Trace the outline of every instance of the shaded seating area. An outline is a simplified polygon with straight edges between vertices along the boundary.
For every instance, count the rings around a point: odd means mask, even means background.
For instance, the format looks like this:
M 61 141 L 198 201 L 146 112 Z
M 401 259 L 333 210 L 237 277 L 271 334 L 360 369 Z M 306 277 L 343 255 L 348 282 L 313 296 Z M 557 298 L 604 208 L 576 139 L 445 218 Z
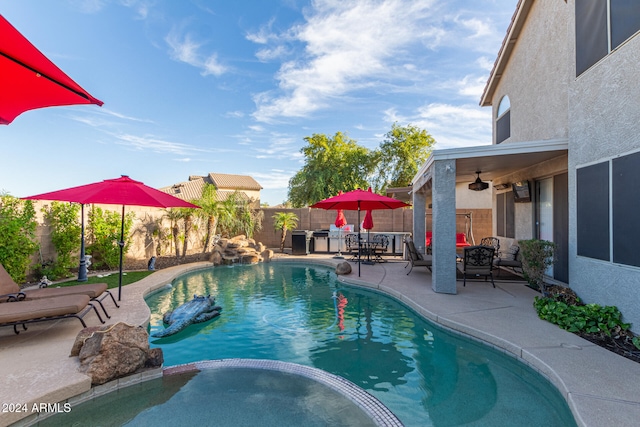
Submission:
M 13 301 L 46 299 L 54 297 L 58 297 L 76 295 L 84 295 L 88 296 L 90 300 L 98 303 L 101 307 L 107 318 L 110 318 L 102 302 L 105 298 L 110 297 L 116 307 L 119 307 L 112 293 L 107 289 L 108 285 L 104 283 L 75 285 L 71 286 L 56 288 L 42 288 L 25 290 L 21 290 L 19 285 L 15 282 L 0 263 L 0 303 Z
M 387 252 L 389 244 L 389 237 L 385 235 L 379 234 L 375 234 L 370 243 L 370 248 L 371 256 L 373 256 L 375 262 L 387 262 L 383 259 L 382 255 Z
M 105 323 L 95 306 L 91 304 L 89 295 L 69 295 L 32 300 L 25 300 L 0 303 L 0 326 L 13 326 L 15 334 L 19 334 L 17 326 L 22 324 L 23 330 L 27 330 L 26 324 L 31 323 L 64 319 L 73 317 L 79 319 L 83 327 L 87 327 L 83 317 L 92 310 L 94 311 L 101 323 Z
M 345 246 L 347 254 L 351 256 L 348 260 L 356 260 L 358 257 L 359 243 L 357 234 L 348 234 L 344 237 L 345 241 Z
M 466 286 L 466 282 L 467 278 L 475 278 L 484 277 L 485 282 L 489 277 L 494 288 L 495 288 L 492 272 L 494 255 L 495 251 L 493 247 L 483 246 L 479 245 L 479 246 L 464 247 L 462 261 L 456 265 L 463 276 L 463 286 Z
M 456 248 L 462 248 L 472 246 L 468 241 L 465 233 L 456 233 Z M 429 255 L 432 251 L 432 243 L 433 235 L 432 231 L 426 231 L 425 242 L 426 250 Z
M 498 277 L 502 268 L 510 268 L 514 273 L 519 274 L 523 273 L 521 256 L 520 247 L 514 243 L 505 253 L 494 260 L 493 264 L 498 270 Z
M 405 238 L 405 247 L 408 258 L 408 262 L 405 268 L 411 265 L 410 269 L 407 273 L 408 276 L 414 267 L 418 266 L 425 267 L 430 271 L 432 266 L 432 258 L 429 256 L 424 256 L 417 251 L 414 243 L 411 238 Z
M 494 257 L 499 257 L 500 255 L 500 242 L 498 238 L 496 237 L 483 237 L 481 240 L 480 245 L 482 246 L 486 246 L 493 247 L 494 249 Z

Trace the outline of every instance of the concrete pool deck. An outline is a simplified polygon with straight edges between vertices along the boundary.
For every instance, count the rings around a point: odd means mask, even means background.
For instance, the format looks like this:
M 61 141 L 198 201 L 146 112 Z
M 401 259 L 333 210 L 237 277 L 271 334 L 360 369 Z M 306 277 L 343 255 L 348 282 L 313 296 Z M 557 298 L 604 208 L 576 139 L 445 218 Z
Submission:
M 456 295 L 438 294 L 431 289 L 431 274 L 423 267 L 416 267 L 407 277 L 404 260 L 391 258 L 391 262 L 372 265 L 362 265 L 360 278 L 357 264 L 352 263 L 353 273 L 340 277 L 341 282 L 373 288 L 395 297 L 431 321 L 481 340 L 515 357 L 543 374 L 555 385 L 568 403 L 579 426 L 636 426 L 640 417 L 640 365 L 593 344 L 538 318 L 532 304 L 537 293 L 520 282 L 497 281 L 495 290 L 490 283 L 471 281 L 465 288 L 459 280 Z M 28 330 L 15 335 L 11 327 L 0 328 L 0 421 L 0 425 L 32 425 L 37 422 L 38 414 L 33 412 L 34 404 L 63 402 L 69 399 L 73 408 L 74 396 L 105 392 L 118 386 L 111 383 L 92 389 L 88 377 L 78 372 L 79 360 L 68 356 L 75 337 L 82 327 L 77 318 L 59 321 L 31 324 Z M 107 309 L 112 316 L 108 323 L 123 322 L 134 325 L 147 325 L 150 313 L 144 301 L 144 295 L 169 283 L 176 277 L 190 271 L 210 267 L 211 263 L 197 263 L 160 270 L 140 281 L 123 288 L 121 308 L 117 309 L 105 299 Z M 288 261 L 334 266 L 341 261 L 330 256 L 314 254 L 307 256 L 277 256 L 274 261 Z M 84 318 L 89 326 L 100 324 L 93 313 Z M 121 384 L 141 380 L 139 375 L 119 380 Z M 18 408 L 26 408 L 26 412 L 18 412 Z M 160 375 L 152 372 L 147 375 Z

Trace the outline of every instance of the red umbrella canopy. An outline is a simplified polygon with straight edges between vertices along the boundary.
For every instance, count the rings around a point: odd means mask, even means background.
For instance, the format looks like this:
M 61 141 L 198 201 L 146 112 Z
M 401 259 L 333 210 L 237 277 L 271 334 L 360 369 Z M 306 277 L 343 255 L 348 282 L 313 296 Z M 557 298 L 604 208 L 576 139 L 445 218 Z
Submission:
M 357 189 L 343 194 L 328 198 L 318 202 L 310 207 L 330 210 L 334 209 L 355 210 L 363 209 L 367 210 L 384 209 L 394 209 L 411 206 L 404 202 L 368 191 Z
M 347 222 L 344 213 L 342 209 L 339 209 L 337 215 L 336 219 L 334 224 L 335 224 L 336 227 L 340 228 L 347 224 Z
M 347 222 L 342 209 L 338 209 L 337 212 L 337 216 L 334 224 L 335 224 L 336 227 L 340 228 L 347 224 Z M 341 191 L 339 191 L 338 195 L 342 195 L 344 193 Z
M 171 207 L 198 208 L 198 206 L 143 184 L 142 182 L 133 180 L 125 175 L 116 179 L 109 179 L 99 182 L 28 197 L 24 199 L 39 200 L 52 200 L 74 202 L 85 204 L 107 204 L 130 205 L 167 208 Z
M 366 230 L 370 230 L 373 229 L 374 223 L 373 225 L 372 212 L 371 210 L 367 210 L 367 212 L 363 221 L 362 228 Z
M 20 114 L 29 110 L 46 107 L 81 104 L 95 104 L 101 106 L 103 102 L 93 97 L 75 82 L 46 57 L 19 32 L 0 14 L 0 124 L 9 124 Z

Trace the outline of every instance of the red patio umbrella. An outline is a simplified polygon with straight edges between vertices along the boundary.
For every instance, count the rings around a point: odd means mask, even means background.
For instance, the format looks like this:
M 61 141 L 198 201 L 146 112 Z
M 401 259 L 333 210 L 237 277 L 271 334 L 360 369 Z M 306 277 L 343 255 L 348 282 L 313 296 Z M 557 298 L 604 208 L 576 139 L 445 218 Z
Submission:
M 31 200 L 49 200 L 73 202 L 82 204 L 82 235 L 80 269 L 78 281 L 86 280 L 86 261 L 84 251 L 84 204 L 111 204 L 122 205 L 122 212 L 121 235 L 118 243 L 120 247 L 119 284 L 118 300 L 121 296 L 124 237 L 124 225 L 125 205 L 130 205 L 167 208 L 171 207 L 200 208 L 195 205 L 166 193 L 145 185 L 141 182 L 133 180 L 124 175 L 116 179 L 109 179 L 99 182 L 37 195 L 23 198 Z
M 44 55 L 7 21 L 1 14 L 0 17 L 0 124 L 9 124 L 20 114 L 29 110 L 46 107 L 81 104 L 95 104 L 101 106 L 103 102 L 93 97 L 75 82 Z
M 373 193 L 369 187 L 369 191 L 358 189 L 350 191 L 346 193 L 325 199 L 314 204 L 310 207 L 330 210 L 335 209 L 354 210 L 358 210 L 358 225 L 360 225 L 360 209 L 370 210 L 385 209 L 394 209 L 411 206 L 403 202 L 386 196 Z M 358 261 L 358 274 L 360 277 L 360 248 L 359 246 Z M 360 241 L 360 226 L 358 228 L 358 238 Z

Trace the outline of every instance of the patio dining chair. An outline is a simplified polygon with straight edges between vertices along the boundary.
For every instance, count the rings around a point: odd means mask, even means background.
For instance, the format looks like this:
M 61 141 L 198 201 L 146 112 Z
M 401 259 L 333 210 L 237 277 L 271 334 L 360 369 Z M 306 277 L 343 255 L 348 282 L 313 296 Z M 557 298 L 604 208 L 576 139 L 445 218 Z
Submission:
M 494 253 L 494 257 L 499 257 L 500 255 L 500 242 L 498 238 L 496 237 L 483 237 L 481 240 L 480 245 L 482 246 L 486 246 L 493 247 L 495 252 Z
M 352 257 L 348 260 L 352 261 L 358 258 L 359 242 L 357 234 L 348 234 L 344 237 L 346 252 Z
M 387 235 L 377 234 L 373 236 L 371 249 L 375 262 L 386 262 L 382 257 L 383 254 L 387 252 L 389 243 L 389 238 Z
M 457 263 L 457 266 L 463 275 L 463 286 L 466 286 L 466 278 L 471 278 L 484 277 L 485 282 L 489 277 L 494 288 L 495 288 L 492 272 L 494 253 L 495 251 L 493 247 L 483 246 L 475 246 L 465 247 L 463 253 L 463 258 L 462 263 Z

